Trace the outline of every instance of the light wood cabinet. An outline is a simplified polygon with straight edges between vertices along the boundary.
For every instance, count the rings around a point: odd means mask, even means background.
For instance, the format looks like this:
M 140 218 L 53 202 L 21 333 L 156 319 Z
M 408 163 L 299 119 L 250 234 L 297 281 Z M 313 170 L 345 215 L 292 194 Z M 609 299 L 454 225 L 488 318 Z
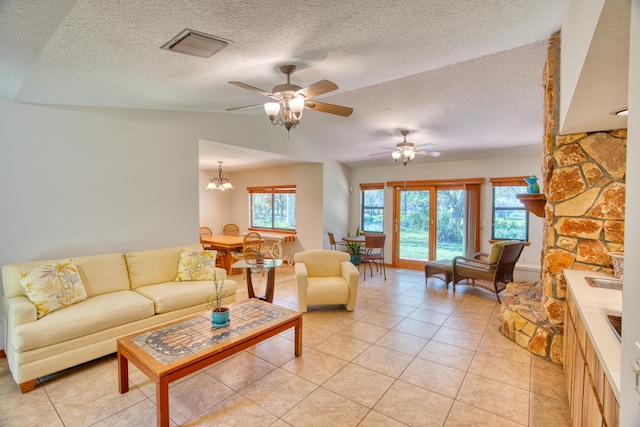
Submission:
M 565 311 L 564 368 L 572 421 L 572 426 L 619 427 L 619 405 L 608 381 L 594 347 L 588 335 L 582 318 L 577 308 L 572 294 L 569 289 L 566 301 L 567 307 Z

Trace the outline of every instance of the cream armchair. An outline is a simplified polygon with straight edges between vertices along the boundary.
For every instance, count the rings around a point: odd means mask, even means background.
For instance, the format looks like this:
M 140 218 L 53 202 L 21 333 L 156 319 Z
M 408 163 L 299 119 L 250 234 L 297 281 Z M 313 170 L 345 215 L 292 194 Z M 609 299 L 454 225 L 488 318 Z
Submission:
M 348 311 L 353 311 L 355 307 L 359 277 L 359 271 L 350 261 L 350 255 L 345 252 L 326 250 L 313 250 L 294 254 L 295 271 L 298 299 L 298 312 L 307 312 L 307 305 L 328 305 L 345 304 Z

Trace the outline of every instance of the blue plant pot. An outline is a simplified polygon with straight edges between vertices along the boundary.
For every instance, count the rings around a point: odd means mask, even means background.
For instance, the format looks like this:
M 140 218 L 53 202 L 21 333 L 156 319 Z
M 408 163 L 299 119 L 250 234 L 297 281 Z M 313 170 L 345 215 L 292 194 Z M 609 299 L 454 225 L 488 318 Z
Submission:
M 230 311 L 227 307 L 226 311 L 218 312 L 213 310 L 211 313 L 212 316 L 211 323 L 214 328 L 220 328 L 228 326 L 230 323 L 229 316 L 230 318 Z
M 528 178 L 524 178 L 528 185 L 528 193 L 532 194 L 536 194 L 539 193 L 539 186 L 537 182 L 537 178 L 533 176 Z
M 361 256 L 359 255 L 351 255 L 350 258 L 350 262 L 356 266 L 360 266 L 359 265 L 361 261 Z

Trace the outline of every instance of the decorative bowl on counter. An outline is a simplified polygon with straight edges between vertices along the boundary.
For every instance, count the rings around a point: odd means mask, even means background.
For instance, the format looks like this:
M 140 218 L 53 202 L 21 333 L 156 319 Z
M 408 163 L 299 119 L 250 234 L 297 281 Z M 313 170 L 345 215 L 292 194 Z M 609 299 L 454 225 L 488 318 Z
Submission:
M 624 252 L 610 252 L 609 254 L 614 270 L 614 277 L 619 279 L 623 279 L 624 261 Z

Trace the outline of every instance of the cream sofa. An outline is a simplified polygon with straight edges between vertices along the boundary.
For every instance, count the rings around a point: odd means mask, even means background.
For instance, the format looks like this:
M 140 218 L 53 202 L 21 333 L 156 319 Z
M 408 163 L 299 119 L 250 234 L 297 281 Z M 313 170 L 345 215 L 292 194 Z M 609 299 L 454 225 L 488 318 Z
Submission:
M 5 264 L 2 269 L 2 281 L 4 292 L 2 299 L 2 323 L 4 335 L 4 349 L 13 378 L 20 386 L 23 393 L 34 389 L 37 378 L 116 352 L 117 337 L 204 310 L 207 300 L 214 297 L 214 281 L 187 281 L 175 282 L 181 248 L 202 249 L 200 244 L 134 252 L 71 258 L 77 268 L 88 298 L 37 319 L 36 308 L 26 296 L 21 287 L 17 273 L 57 260 Z M 236 281 L 228 280 L 225 269 L 215 268 L 216 280 L 224 280 L 224 288 L 227 292 L 223 304 L 233 303 L 236 298 Z

